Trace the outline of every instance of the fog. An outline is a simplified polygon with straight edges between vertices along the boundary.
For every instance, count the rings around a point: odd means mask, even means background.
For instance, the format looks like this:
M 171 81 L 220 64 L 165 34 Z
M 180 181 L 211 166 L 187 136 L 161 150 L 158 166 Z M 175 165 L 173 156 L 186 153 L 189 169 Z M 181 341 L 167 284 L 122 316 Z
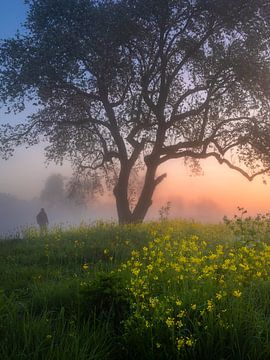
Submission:
M 221 222 L 225 214 L 228 214 L 228 211 L 219 205 L 211 199 L 203 198 L 191 201 L 180 197 L 174 197 L 172 196 L 168 198 L 169 207 L 168 212 L 168 218 L 175 219 L 180 219 L 178 218 L 193 220 L 200 222 L 209 223 L 216 223 Z M 165 202 L 157 201 L 152 207 L 149 212 L 148 219 L 160 219 L 160 212 L 162 207 L 166 207 L 167 203 Z
M 78 224 L 82 221 L 89 223 L 99 219 L 108 220 L 117 220 L 113 197 L 107 195 L 102 198 L 91 199 L 85 206 L 80 206 L 70 202 L 62 200 L 53 204 L 42 200 L 40 196 L 46 180 L 54 171 L 59 172 L 67 178 L 71 173 L 70 165 L 66 164 L 62 167 L 57 167 L 52 164 L 48 167 L 44 167 L 44 145 L 25 150 L 21 147 L 15 150 L 15 156 L 7 161 L 0 160 L 0 234 L 13 234 L 20 231 L 22 227 L 31 226 L 36 226 L 36 216 L 42 206 L 44 207 L 48 215 L 50 226 L 61 223 L 63 227 L 72 224 Z M 223 215 L 222 209 L 210 199 L 197 197 L 194 201 L 171 195 L 172 187 L 167 183 L 164 187 L 163 192 L 158 191 L 147 216 L 147 220 L 158 219 L 160 208 L 170 201 L 171 205 L 168 213 L 170 217 L 177 218 L 182 217 L 205 221 L 219 221 Z M 19 27 L 23 31 L 21 25 L 26 17 L 27 6 L 24 1 L 3 1 L 0 5 L 1 14 L 0 31 L 0 38 L 13 37 Z M 0 109 L 0 123 L 6 123 L 15 124 L 21 122 L 33 109 L 29 103 L 26 111 L 16 115 L 10 114 L 5 114 L 5 109 Z M 171 190 L 166 194 L 167 189 Z
M 94 199 L 89 199 L 84 203 L 77 203 L 76 200 L 68 198 L 64 185 L 64 177 L 58 174 L 54 174 L 47 178 L 43 189 L 41 190 L 40 195 L 29 200 L 20 199 L 14 195 L 4 193 L 0 193 L 0 236 L 7 237 L 21 236 L 23 229 L 34 226 L 37 227 L 36 216 L 41 208 L 45 208 L 49 221 L 49 227 L 51 228 L 57 225 L 63 227 L 67 227 L 73 225 L 78 225 L 82 222 L 87 224 L 91 224 L 98 220 L 111 221 L 117 221 L 117 215 L 113 197 L 106 194 L 102 197 L 98 197 Z M 221 221 L 225 211 L 210 199 L 201 199 L 191 202 L 178 197 L 171 197 L 167 199 L 169 203 L 163 216 L 170 218 L 184 218 L 191 219 L 203 222 L 217 222 Z M 158 220 L 161 215 L 161 209 L 166 207 L 167 203 L 162 200 L 155 200 L 147 215 L 146 220 Z
M 44 166 L 43 146 L 36 146 L 26 150 L 20 149 L 16 152 L 15 156 L 7 161 L 0 160 L 0 233 L 6 236 L 10 234 L 19 233 L 22 227 L 31 226 L 36 226 L 36 216 L 41 207 L 45 208 L 49 218 L 50 228 L 60 223 L 61 226 L 76 225 L 83 221 L 88 224 L 98 220 L 117 221 L 116 209 L 114 199 L 110 194 L 105 193 L 103 197 L 89 198 L 87 202 L 83 204 L 68 200 L 64 187 L 72 173 L 70 165 L 58 166 L 51 164 L 47 167 Z M 246 208 L 250 215 L 269 212 L 270 187 L 262 183 L 261 179 L 256 179 L 252 182 L 248 182 L 239 175 L 210 161 L 204 163 L 205 175 L 198 177 L 190 177 L 181 162 L 171 162 L 162 170 L 167 172 L 168 176 L 159 186 L 154 194 L 153 203 L 147 215 L 146 220 L 159 219 L 160 215 L 160 209 L 170 202 L 167 214 L 170 218 L 184 218 L 202 222 L 218 223 L 222 221 L 224 215 L 233 216 L 237 211 L 237 205 Z M 51 189 L 47 195 L 45 189 L 49 187 L 47 181 L 53 174 L 62 177 L 63 184 L 58 184 L 58 189 Z
M 61 204 L 52 207 L 48 206 L 44 206 L 44 202 L 38 198 L 34 198 L 28 201 L 19 199 L 16 197 L 8 194 L 0 193 L 0 235 L 6 237 L 15 235 L 20 236 L 21 231 L 27 227 L 37 226 L 36 221 L 36 216 L 42 206 L 45 210 L 48 216 L 50 228 L 59 225 L 66 227 L 72 225 L 78 225 L 82 222 L 90 224 L 98 220 L 113 221 L 117 220 L 113 199 L 104 201 L 100 199 L 88 204 L 87 207 L 78 205 L 68 205 L 64 206 Z M 171 199 L 171 204 L 168 213 L 168 218 L 184 218 L 197 220 L 203 222 L 217 222 L 221 221 L 224 214 L 223 210 L 210 200 L 202 200 L 192 203 L 185 202 L 180 199 L 175 200 Z M 164 204 L 155 203 L 150 210 L 146 220 L 156 220 L 160 218 L 160 209 Z
M 17 196 L 5 193 L 0 193 L 0 235 L 5 237 L 16 236 L 20 236 L 24 228 L 37 226 L 36 217 L 41 208 L 44 208 L 48 216 L 49 224 L 50 228 L 57 226 L 67 227 L 73 225 L 78 225 L 82 222 L 89 224 L 101 219 L 106 220 L 115 220 L 116 217 L 112 203 L 104 201 L 101 197 L 97 202 L 90 198 L 86 201 L 80 201 L 76 198 L 70 198 L 67 186 L 68 178 L 60 174 L 52 174 L 44 181 L 44 185 L 40 192 L 39 196 L 34 197 L 28 200 L 22 199 Z
M 50 229 L 58 224 L 63 227 L 67 227 L 73 225 L 78 225 L 82 222 L 89 224 L 101 219 L 110 221 L 116 219 L 115 213 L 113 207 L 105 203 L 101 202 L 95 203 L 86 208 L 83 206 L 72 204 L 63 206 L 63 204 L 56 205 L 52 207 L 44 205 L 44 202 L 38 198 L 34 198 L 31 200 L 22 200 L 9 194 L 0 193 L 0 237 L 21 236 L 21 233 L 25 228 L 34 226 L 37 227 L 36 216 L 43 206 L 48 216 Z

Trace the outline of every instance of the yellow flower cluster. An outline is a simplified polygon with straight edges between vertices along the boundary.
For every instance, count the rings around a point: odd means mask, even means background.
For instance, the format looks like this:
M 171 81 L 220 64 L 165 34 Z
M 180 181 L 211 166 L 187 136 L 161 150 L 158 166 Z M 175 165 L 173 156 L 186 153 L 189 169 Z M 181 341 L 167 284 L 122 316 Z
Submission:
M 133 318 L 132 327 L 137 322 L 146 328 L 164 327 L 165 331 L 171 332 L 171 340 L 174 344 L 177 337 L 176 347 L 179 352 L 184 348 L 195 346 L 196 340 L 192 332 L 195 327 L 207 331 L 207 319 L 211 316 L 220 327 L 227 329 L 233 326 L 226 318 L 229 306 L 238 306 L 239 302 L 243 301 L 245 290 L 252 282 L 267 280 L 270 274 L 270 246 L 266 243 L 261 242 L 249 247 L 231 242 L 226 242 L 219 244 L 203 241 L 197 236 L 191 236 L 190 238 L 178 239 L 172 231 L 162 235 L 153 230 L 152 234 L 153 240 L 140 251 L 132 251 L 130 259 L 120 267 L 119 272 L 128 272 L 130 280 L 126 286 L 131 293 L 133 301 L 132 306 L 133 312 L 131 316 Z M 153 341 L 160 346 L 162 341 L 157 335 Z

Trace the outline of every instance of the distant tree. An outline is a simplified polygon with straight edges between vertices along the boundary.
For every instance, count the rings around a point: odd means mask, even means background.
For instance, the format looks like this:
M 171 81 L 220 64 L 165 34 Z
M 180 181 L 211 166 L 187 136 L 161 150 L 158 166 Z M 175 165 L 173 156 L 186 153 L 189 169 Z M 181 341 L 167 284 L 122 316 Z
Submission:
M 20 144 L 34 144 L 44 137 L 50 143 L 46 151 L 47 159 L 61 162 L 66 157 L 73 162 L 75 172 L 105 181 L 112 186 L 120 223 L 139 222 L 143 220 L 151 204 L 154 191 L 167 174 L 158 174 L 159 166 L 169 160 L 178 158 L 191 159 L 194 169 L 198 168 L 198 161 L 211 157 L 237 171 L 250 180 L 259 174 L 270 173 L 270 131 L 269 110 L 270 84 L 269 27 L 270 21 L 269 0 L 59 0 L 29 0 L 29 14 L 25 25 L 27 31 L 13 39 L 2 41 L 0 48 L 0 98 L 10 111 L 22 111 L 29 100 L 37 104 L 37 111 L 24 123 L 13 127 L 8 124 L 1 127 L 0 151 L 5 158 Z M 132 208 L 129 202 L 129 188 L 131 176 L 137 169 L 144 169 L 144 182 Z
M 89 203 L 95 200 L 96 194 L 101 195 L 103 194 L 103 189 L 99 181 L 96 183 L 94 178 L 89 179 L 89 176 L 82 176 L 82 174 L 78 174 L 70 178 L 67 184 L 66 189 L 67 199 L 72 203 L 78 206 L 83 206 L 85 209 Z
M 88 199 L 87 195 L 92 193 L 96 187 L 88 181 L 83 183 L 81 180 L 73 177 L 69 179 L 65 179 L 61 174 L 52 174 L 47 178 L 45 182 L 44 187 L 41 191 L 40 196 L 40 200 L 44 203 L 51 207 L 63 207 L 72 209 L 75 206 L 86 207 Z
M 64 203 L 66 199 L 65 189 L 64 182 L 64 177 L 60 174 L 51 174 L 47 179 L 45 183 L 44 187 L 41 192 L 40 197 L 41 200 L 49 205 L 49 206 L 60 205 Z

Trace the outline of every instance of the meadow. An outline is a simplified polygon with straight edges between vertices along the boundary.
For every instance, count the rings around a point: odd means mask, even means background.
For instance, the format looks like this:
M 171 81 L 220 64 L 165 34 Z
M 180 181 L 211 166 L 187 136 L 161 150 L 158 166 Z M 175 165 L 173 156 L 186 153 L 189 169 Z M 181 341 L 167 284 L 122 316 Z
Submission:
M 41 236 L 36 229 L 25 230 L 24 239 L 0 241 L 0 360 L 32 360 L 159 359 L 236 359 L 270 359 L 270 216 L 246 217 L 244 209 L 240 209 L 241 214 L 218 225 L 205 225 L 182 220 L 153 222 L 136 225 L 119 226 L 115 224 L 99 222 L 92 226 L 83 225 L 66 230 L 56 228 Z

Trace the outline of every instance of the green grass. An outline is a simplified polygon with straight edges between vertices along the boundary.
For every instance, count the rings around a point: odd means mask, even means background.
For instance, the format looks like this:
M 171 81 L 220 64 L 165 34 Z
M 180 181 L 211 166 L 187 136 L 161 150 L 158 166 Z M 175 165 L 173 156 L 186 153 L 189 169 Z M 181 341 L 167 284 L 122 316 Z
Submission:
M 118 226 L 114 224 L 99 223 L 93 227 L 83 226 L 66 230 L 57 227 L 42 238 L 35 229 L 26 230 L 23 240 L 0 241 L 0 360 L 16 360 L 118 359 L 270 359 L 270 284 L 267 266 L 256 271 L 255 256 L 262 262 L 268 260 L 265 248 L 269 239 L 268 218 L 246 220 L 238 218 L 219 225 L 205 225 L 184 221 L 166 221 L 136 225 Z M 224 270 L 225 285 L 218 284 L 217 277 L 230 253 L 234 252 L 235 265 L 240 266 L 237 277 L 233 271 Z M 241 297 L 227 296 L 222 303 L 214 297 L 221 288 L 227 289 L 228 294 L 235 289 L 241 290 Z M 181 308 L 184 313 L 183 326 L 176 323 L 178 309 L 174 302 L 181 298 Z M 204 274 L 206 266 L 215 265 L 210 276 L 200 278 L 200 274 Z M 216 260 L 215 255 L 219 245 L 224 246 L 224 253 Z M 194 265 L 194 276 L 191 264 L 195 256 L 205 265 Z M 244 257 L 251 270 L 246 271 L 239 265 Z M 179 270 L 181 256 L 186 259 L 185 266 Z M 213 299 L 214 307 L 210 309 L 208 299 Z M 196 311 L 190 308 L 196 302 Z M 189 337 L 194 343 L 189 347 Z M 160 308 L 154 306 L 155 301 Z

